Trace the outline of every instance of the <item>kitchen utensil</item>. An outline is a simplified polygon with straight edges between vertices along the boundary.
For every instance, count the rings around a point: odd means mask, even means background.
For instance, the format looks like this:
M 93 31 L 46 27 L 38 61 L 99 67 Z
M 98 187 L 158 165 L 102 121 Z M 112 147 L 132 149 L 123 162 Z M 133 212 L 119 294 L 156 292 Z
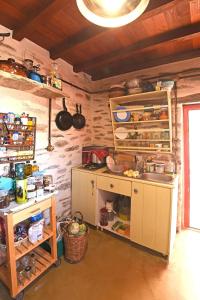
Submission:
M 128 136 L 128 132 L 127 128 L 123 127 L 118 127 L 115 131 L 115 135 L 118 139 L 123 140 L 127 138 Z
M 18 75 L 25 77 L 27 77 L 27 69 L 22 64 L 16 63 L 14 59 L 10 58 L 7 60 L 0 60 L 0 70 L 10 73 Z
M 82 114 L 82 105 L 80 104 L 79 108 L 81 119 L 81 128 L 83 128 L 84 127 L 86 122 L 85 118 Z
M 84 127 L 85 125 L 85 118 L 81 113 L 81 104 L 78 108 L 78 104 L 76 104 L 76 112 L 73 116 L 73 127 L 77 129 L 80 129 Z M 80 106 L 80 110 L 79 108 Z
M 28 72 L 28 78 L 32 79 L 33 80 L 38 82 L 43 83 L 43 81 L 41 75 L 36 72 L 32 70 Z
M 70 113 L 69 113 L 65 104 L 65 98 L 62 99 L 63 105 L 63 111 L 60 111 L 56 116 L 56 120 L 55 118 L 56 125 L 58 128 L 59 129 L 63 131 L 70 129 L 72 125 L 73 121 L 73 119 Z
M 101 165 L 106 163 L 106 157 L 109 153 L 108 149 L 107 147 L 99 146 L 85 146 L 87 147 L 83 147 L 82 152 L 82 164 L 97 164 Z
M 52 152 L 54 149 L 54 147 L 51 143 L 51 114 L 52 100 L 53 99 L 49 98 L 49 117 L 48 132 L 48 146 L 46 148 L 47 151 Z
M 127 111 L 129 112 L 124 111 L 122 112 L 114 112 L 114 119 L 118 122 L 127 122 L 129 121 L 131 116 L 131 112 Z M 119 106 L 115 109 L 119 110 L 123 110 L 127 108 L 123 106 Z

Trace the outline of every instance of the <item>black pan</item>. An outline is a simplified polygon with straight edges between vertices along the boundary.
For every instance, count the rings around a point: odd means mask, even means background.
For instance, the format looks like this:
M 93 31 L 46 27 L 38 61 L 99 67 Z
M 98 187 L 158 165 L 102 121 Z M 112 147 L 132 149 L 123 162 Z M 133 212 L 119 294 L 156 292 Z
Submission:
M 56 125 L 58 128 L 59 129 L 63 131 L 68 130 L 72 125 L 72 118 L 71 114 L 67 111 L 67 108 L 65 104 L 65 98 L 63 98 L 63 111 L 60 111 L 56 116 L 56 120 L 55 118 Z
M 83 128 L 85 125 L 85 118 L 81 113 L 81 104 L 80 107 L 80 112 L 79 109 L 78 104 L 76 104 L 76 112 L 73 116 L 73 124 L 74 128 L 79 129 Z

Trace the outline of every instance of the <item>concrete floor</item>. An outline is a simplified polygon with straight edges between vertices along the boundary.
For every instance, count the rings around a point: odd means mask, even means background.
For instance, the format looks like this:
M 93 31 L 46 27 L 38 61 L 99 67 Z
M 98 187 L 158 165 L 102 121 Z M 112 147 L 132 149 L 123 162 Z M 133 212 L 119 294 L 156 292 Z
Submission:
M 25 295 L 24 300 L 43 300 L 47 299 L 62 300 L 145 300 L 200 300 L 200 286 L 199 282 L 200 266 L 200 232 L 188 230 L 177 235 L 174 253 L 169 265 L 163 258 L 151 254 L 126 242 L 99 231 L 90 230 L 89 247 L 87 254 L 84 260 L 78 264 L 72 265 L 67 263 L 63 260 L 59 268 L 52 268 L 43 276 L 35 282 L 32 286 L 25 290 Z M 10 300 L 7 290 L 0 284 L 0 300 Z

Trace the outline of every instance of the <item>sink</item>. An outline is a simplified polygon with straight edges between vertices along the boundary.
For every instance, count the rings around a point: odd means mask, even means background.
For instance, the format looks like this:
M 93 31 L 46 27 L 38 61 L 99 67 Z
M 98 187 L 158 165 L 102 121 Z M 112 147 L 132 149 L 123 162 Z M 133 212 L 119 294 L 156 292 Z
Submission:
M 152 181 L 158 182 L 162 182 L 169 183 L 173 182 L 173 180 L 172 176 L 166 174 L 150 173 L 143 173 L 142 175 L 141 173 L 140 179 Z

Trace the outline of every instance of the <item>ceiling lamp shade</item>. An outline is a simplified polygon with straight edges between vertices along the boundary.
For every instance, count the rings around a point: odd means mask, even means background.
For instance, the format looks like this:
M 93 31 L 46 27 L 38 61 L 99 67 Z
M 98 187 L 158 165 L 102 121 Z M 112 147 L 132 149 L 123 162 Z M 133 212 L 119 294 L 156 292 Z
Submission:
M 150 0 L 76 0 L 78 8 L 83 16 L 91 22 L 97 25 L 105 27 L 118 27 L 123 26 L 133 21 L 139 17 L 144 11 L 148 5 Z

